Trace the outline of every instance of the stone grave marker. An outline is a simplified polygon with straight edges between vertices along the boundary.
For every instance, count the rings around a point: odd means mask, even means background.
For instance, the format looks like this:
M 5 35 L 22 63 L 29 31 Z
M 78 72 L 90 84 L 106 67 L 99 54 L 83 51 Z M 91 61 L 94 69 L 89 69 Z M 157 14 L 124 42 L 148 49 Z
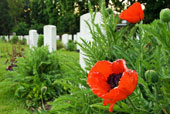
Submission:
M 49 51 L 50 52 L 56 51 L 56 46 L 57 48 L 56 43 L 56 26 L 52 25 L 48 25 L 44 26 L 44 46 L 46 46 L 47 44 Z
M 29 42 L 30 40 L 29 46 L 30 48 L 37 47 L 38 36 L 37 31 L 38 30 L 30 30 L 29 33 Z

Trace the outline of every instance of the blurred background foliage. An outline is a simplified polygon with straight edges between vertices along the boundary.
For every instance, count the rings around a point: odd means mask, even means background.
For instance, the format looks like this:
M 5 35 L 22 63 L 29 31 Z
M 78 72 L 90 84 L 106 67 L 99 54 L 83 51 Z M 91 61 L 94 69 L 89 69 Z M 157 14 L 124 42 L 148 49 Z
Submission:
M 79 30 L 80 16 L 88 12 L 88 0 L 1 0 L 0 3 L 0 34 L 3 35 L 10 34 L 14 32 L 15 32 L 19 35 L 27 34 L 29 29 L 37 29 L 40 34 L 44 33 L 43 32 L 43 26 L 47 24 L 57 25 L 57 32 L 60 36 L 64 33 L 74 34 L 78 32 Z M 170 8 L 170 1 L 168 0 L 140 0 L 139 2 L 143 3 L 145 6 L 145 16 L 144 23 L 149 23 L 158 18 L 160 10 L 164 8 Z M 106 7 L 110 7 L 114 8 L 115 11 L 120 12 L 126 7 L 131 5 L 131 4 L 135 2 L 135 0 L 127 0 L 126 4 L 124 0 L 105 0 L 106 6 Z M 90 0 L 92 6 L 95 6 L 94 9 L 98 8 L 100 0 Z

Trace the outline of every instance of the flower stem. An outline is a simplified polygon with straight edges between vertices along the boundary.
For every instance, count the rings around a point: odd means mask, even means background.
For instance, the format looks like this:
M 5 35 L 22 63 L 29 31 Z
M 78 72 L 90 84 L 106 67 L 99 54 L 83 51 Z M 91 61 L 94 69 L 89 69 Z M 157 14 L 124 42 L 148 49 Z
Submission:
M 41 98 L 42 106 L 43 110 L 45 110 L 45 106 L 44 105 L 42 92 L 41 93 Z
M 162 110 L 165 114 L 169 114 L 168 113 L 163 107 Z
M 141 111 L 146 113 L 150 113 L 146 110 L 140 109 L 136 107 L 130 98 L 131 97 L 127 97 L 128 100 L 132 106 L 136 111 Z M 166 114 L 166 113 L 165 112 L 165 114 Z

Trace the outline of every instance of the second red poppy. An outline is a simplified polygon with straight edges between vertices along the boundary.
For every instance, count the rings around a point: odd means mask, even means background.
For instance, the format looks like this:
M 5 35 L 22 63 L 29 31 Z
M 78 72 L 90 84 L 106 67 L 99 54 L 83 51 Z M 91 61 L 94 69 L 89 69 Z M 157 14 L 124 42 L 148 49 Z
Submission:
M 135 2 L 137 3 L 132 4 L 129 8 L 125 10 L 120 14 L 120 18 L 126 20 L 130 23 L 137 23 L 142 20 L 144 19 L 144 13 L 142 9 L 141 4 L 139 2 Z

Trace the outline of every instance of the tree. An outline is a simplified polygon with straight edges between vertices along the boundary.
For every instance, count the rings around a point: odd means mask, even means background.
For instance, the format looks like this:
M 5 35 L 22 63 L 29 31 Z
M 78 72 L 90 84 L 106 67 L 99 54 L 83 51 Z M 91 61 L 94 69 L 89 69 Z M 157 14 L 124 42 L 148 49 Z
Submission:
M 78 7 L 79 9 L 80 15 L 82 15 L 89 12 L 88 6 L 88 2 L 90 2 L 93 7 L 94 5 L 94 9 L 96 5 L 96 7 L 99 7 L 100 3 L 101 0 L 89 0 L 91 1 L 87 0 L 77 0 Z M 107 8 L 108 7 L 109 1 L 110 0 L 105 0 L 105 4 Z
M 57 25 L 58 32 L 60 35 L 64 33 L 68 33 L 73 34 L 77 33 L 79 30 L 79 17 L 75 12 L 75 5 L 77 0 L 59 0 L 58 5 L 59 10 L 58 14 Z
M 24 12 L 24 4 L 23 0 L 8 0 L 8 5 L 9 9 L 8 12 L 11 17 L 12 18 L 15 25 L 22 19 L 20 18 L 22 13 Z
M 0 13 L 0 34 L 3 35 L 7 35 L 9 33 L 11 25 L 11 19 L 9 15 L 8 10 L 9 9 L 8 6 L 8 2 L 5 0 L 0 0 L 0 10 L 1 8 Z
M 48 23 L 53 25 L 57 25 L 57 19 L 59 15 L 58 15 L 60 11 L 57 9 L 59 9 L 58 0 L 47 0 L 46 3 L 46 9 L 45 9 L 47 13 L 49 18 L 49 22 Z
M 29 25 L 31 25 L 31 16 L 30 16 L 32 12 L 31 13 L 30 4 L 30 0 L 24 0 L 24 11 L 22 15 L 23 19 L 23 21 L 27 23 Z
M 46 7 L 45 0 L 31 0 L 31 9 L 30 7 L 31 11 L 31 18 L 33 22 L 37 23 L 48 24 L 48 18 L 49 20 L 48 13 L 47 15 L 45 8 L 46 10 Z

